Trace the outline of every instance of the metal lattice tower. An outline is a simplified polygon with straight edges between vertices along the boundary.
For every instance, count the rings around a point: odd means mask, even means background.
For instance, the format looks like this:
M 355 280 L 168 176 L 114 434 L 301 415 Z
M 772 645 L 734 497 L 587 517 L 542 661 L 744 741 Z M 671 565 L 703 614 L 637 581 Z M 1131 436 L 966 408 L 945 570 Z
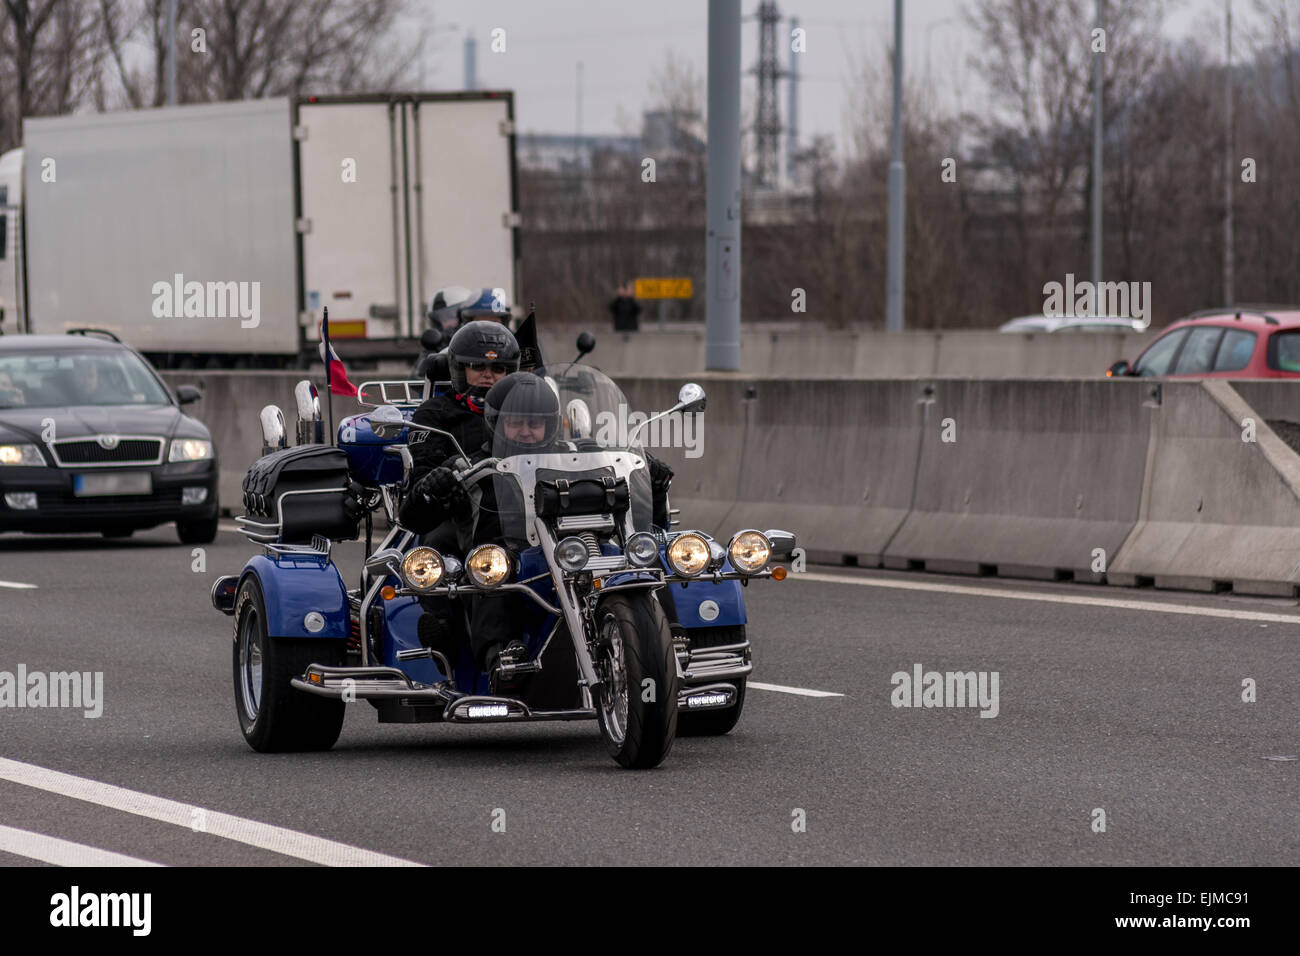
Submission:
M 781 18 L 775 0 L 764 0 L 759 4 L 757 17 L 760 29 L 758 66 L 752 71 L 758 78 L 757 113 L 755 123 L 756 149 L 755 179 L 760 186 L 776 187 L 780 166 L 780 146 L 782 127 L 778 103 L 777 82 L 784 73 L 778 59 L 777 30 Z

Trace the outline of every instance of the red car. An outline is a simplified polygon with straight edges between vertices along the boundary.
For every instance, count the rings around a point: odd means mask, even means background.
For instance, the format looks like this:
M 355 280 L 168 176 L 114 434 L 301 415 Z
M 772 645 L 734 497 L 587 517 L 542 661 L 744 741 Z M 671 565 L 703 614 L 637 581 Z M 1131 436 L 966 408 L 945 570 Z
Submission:
M 1263 307 L 1242 306 L 1201 311 L 1175 323 L 1159 335 L 1131 364 L 1123 359 L 1107 369 L 1107 376 L 1177 377 L 1287 378 L 1300 376 L 1300 306 Z

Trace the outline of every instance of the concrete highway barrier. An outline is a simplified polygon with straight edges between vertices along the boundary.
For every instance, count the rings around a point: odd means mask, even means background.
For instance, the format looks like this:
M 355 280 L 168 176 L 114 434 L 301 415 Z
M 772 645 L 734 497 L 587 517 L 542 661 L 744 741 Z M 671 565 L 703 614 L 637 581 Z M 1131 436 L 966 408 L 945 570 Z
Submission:
M 1132 361 L 1153 337 L 1152 333 L 1002 333 L 986 330 L 883 332 L 767 330 L 753 326 L 741 332 L 741 372 L 749 375 L 792 379 L 853 378 L 893 379 L 917 376 L 957 376 L 979 378 L 1088 378 L 1102 376 L 1106 368 L 1121 357 Z M 658 376 L 668 374 L 698 375 L 704 371 L 705 339 L 703 328 L 660 332 L 651 328 L 633 333 L 612 332 L 592 325 L 598 344 L 588 360 L 612 375 Z M 547 359 L 567 361 L 575 355 L 575 331 L 542 333 L 541 343 Z
M 651 413 L 669 407 L 687 378 L 704 384 L 709 396 L 700 434 L 677 432 L 671 447 L 650 448 L 677 472 L 670 495 L 684 525 L 724 536 L 746 527 L 795 530 L 809 561 L 954 572 L 1295 596 L 1300 580 L 1300 455 L 1267 424 L 1300 407 L 1296 383 L 1154 382 L 1147 380 L 807 379 L 700 373 L 673 377 L 619 376 L 632 411 Z M 211 427 L 220 457 L 222 506 L 239 514 L 243 472 L 261 452 L 257 413 L 264 404 L 279 403 L 292 423 L 294 372 L 175 372 L 164 375 L 172 384 L 197 383 L 205 397 L 191 409 Z M 335 420 L 360 409 L 352 399 L 335 398 Z
M 1220 379 L 1201 382 L 1168 382 L 1160 386 L 1159 407 L 1153 414 L 1150 452 L 1137 525 L 1107 575 L 1112 583 L 1135 584 L 1147 579 L 1158 587 L 1292 596 L 1300 579 L 1300 458 L 1230 384 Z

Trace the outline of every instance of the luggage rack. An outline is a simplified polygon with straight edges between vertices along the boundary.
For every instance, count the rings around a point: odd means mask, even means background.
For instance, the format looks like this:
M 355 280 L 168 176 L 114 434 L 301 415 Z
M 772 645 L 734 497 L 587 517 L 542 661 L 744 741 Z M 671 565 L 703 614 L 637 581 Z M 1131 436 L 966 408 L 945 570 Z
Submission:
M 358 404 L 372 408 L 384 405 L 393 405 L 399 407 L 418 407 L 424 401 L 427 379 L 410 379 L 408 380 L 379 380 L 363 382 L 358 386 L 357 397 Z M 377 389 L 379 401 L 373 400 L 373 393 Z
M 280 554 L 323 554 L 328 557 L 331 545 L 330 540 L 320 535 L 313 535 L 311 545 L 294 544 L 281 542 L 284 524 L 284 500 L 289 497 L 319 494 L 339 495 L 343 489 L 337 488 L 320 488 L 318 489 L 303 489 L 284 492 L 277 497 L 276 521 L 260 521 L 246 516 L 239 516 L 234 519 L 240 526 L 239 530 L 249 539 L 265 546 L 269 552 Z

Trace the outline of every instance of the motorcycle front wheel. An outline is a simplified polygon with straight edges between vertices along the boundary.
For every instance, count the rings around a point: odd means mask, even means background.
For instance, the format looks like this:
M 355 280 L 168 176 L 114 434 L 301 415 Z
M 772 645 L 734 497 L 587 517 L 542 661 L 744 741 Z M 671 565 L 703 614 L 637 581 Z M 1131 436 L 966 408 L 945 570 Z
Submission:
M 676 736 L 678 681 L 670 627 L 658 601 L 647 591 L 613 593 L 598 604 L 596 619 L 599 627 L 596 666 L 602 682 L 596 705 L 602 735 L 615 761 L 625 768 L 654 768 L 666 758 Z

